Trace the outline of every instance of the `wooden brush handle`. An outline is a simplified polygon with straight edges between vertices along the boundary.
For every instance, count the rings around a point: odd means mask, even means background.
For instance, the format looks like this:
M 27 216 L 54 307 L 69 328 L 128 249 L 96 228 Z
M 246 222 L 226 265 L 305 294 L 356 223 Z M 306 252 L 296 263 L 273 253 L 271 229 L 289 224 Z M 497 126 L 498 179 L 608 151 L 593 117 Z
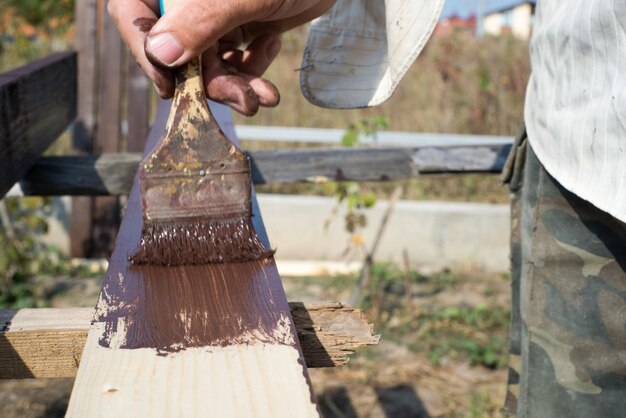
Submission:
M 188 63 L 180 67 L 176 71 L 176 77 L 177 89 L 183 89 L 187 92 L 192 93 L 192 96 L 197 98 L 203 102 L 206 102 L 206 97 L 204 91 L 200 58 L 194 58 Z M 159 0 L 159 4 L 161 15 L 170 10 L 176 4 L 178 0 Z
M 204 90 L 204 85 L 202 73 L 201 57 L 193 59 L 175 70 L 176 76 L 176 84 L 172 107 L 166 126 L 166 133 L 171 134 L 173 130 L 180 130 L 181 126 L 173 126 L 178 113 L 182 111 L 197 121 L 205 121 L 219 132 L 218 138 L 214 140 L 223 143 L 223 146 L 231 146 L 230 142 L 219 130 L 219 128 L 207 104 L 207 97 Z M 178 0 L 159 0 L 161 15 L 172 9 Z M 190 140 L 195 135 L 186 135 Z M 183 102 L 184 110 L 180 109 Z

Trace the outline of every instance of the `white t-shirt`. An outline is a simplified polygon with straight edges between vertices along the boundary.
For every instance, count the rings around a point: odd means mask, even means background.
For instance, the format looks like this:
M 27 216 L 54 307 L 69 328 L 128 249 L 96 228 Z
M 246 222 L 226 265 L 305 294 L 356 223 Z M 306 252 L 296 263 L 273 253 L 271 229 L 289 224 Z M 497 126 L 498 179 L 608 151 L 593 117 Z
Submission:
M 626 1 L 596 0 L 539 0 L 537 6 L 530 51 L 533 72 L 527 89 L 525 119 L 531 145 L 547 171 L 569 190 L 626 223 Z M 439 17 L 444 0 L 339 0 L 327 14 L 313 23 L 303 61 L 301 77 L 302 92 L 311 102 L 324 107 L 349 108 L 372 106 L 385 101 L 392 93 L 429 38 Z

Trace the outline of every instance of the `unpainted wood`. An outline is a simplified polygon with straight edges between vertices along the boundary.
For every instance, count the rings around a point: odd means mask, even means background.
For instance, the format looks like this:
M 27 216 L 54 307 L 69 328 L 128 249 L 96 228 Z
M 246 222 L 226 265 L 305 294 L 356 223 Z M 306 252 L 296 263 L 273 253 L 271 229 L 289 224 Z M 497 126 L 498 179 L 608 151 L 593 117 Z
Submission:
M 73 51 L 53 54 L 22 67 L 0 74 L 0 197 L 4 196 L 11 186 L 25 174 L 46 149 L 63 132 L 76 116 L 76 74 L 77 68 L 76 55 Z
M 90 328 L 67 412 L 67 417 L 112 416 L 191 417 L 200 416 L 241 417 L 318 417 L 319 413 L 280 278 L 273 260 L 237 264 L 167 267 L 130 266 L 128 256 L 137 248 L 141 234 L 141 214 L 139 184 L 135 181 L 96 309 L 96 319 Z M 162 135 L 169 105 L 162 101 L 145 152 L 150 151 Z M 174 343 L 187 348 L 179 352 L 157 351 L 154 347 L 172 348 L 171 342 L 164 346 L 163 339 L 188 332 L 192 333 Z M 203 341 L 204 335 L 231 335 L 229 330 L 243 330 L 243 334 L 187 347 L 188 341 Z M 217 314 L 220 318 L 202 316 L 204 306 L 224 306 Z M 256 211 L 253 220 L 258 233 L 265 236 L 261 218 Z M 256 328 L 269 319 L 275 325 L 271 334 Z M 245 293 L 232 293 L 232 283 L 238 283 L 238 289 L 246 288 Z M 203 324 L 201 333 L 193 327 L 196 320 Z M 174 291 L 161 293 L 158 289 L 164 287 Z M 246 299 L 249 303 L 234 303 Z
M 372 325 L 367 320 L 362 311 L 336 303 L 327 303 L 308 305 L 298 302 L 291 302 L 290 307 L 292 316 L 298 333 L 298 337 L 304 353 L 307 367 L 332 367 L 347 364 L 350 355 L 360 348 L 378 344 L 380 336 L 374 334 Z
M 23 309 L 18 311 L 10 310 L 0 310 L 0 368 L 0 379 L 66 377 L 75 376 L 81 355 L 87 336 L 90 321 L 93 314 L 93 309 Z
M 93 310 L 89 308 L 43 309 L 0 310 L 0 379 L 71 377 L 76 375 L 93 314 Z M 367 320 L 361 311 L 335 303 L 313 304 L 304 304 L 300 302 L 289 302 L 290 309 L 302 348 L 307 367 L 313 368 L 341 366 L 347 363 L 351 354 L 358 348 L 377 344 L 379 337 L 373 334 L 372 326 Z
M 249 153 L 254 167 L 253 178 L 254 184 L 274 183 L 319 182 L 340 180 L 363 181 L 379 181 L 409 179 L 422 175 L 471 172 L 498 173 L 501 169 L 510 145 L 488 147 L 397 148 L 389 149 L 353 149 L 341 150 L 331 149 L 311 151 L 291 150 Z M 27 195 L 127 195 L 141 157 L 139 154 L 105 154 L 99 157 L 42 157 L 23 179 L 21 183 L 23 193 Z

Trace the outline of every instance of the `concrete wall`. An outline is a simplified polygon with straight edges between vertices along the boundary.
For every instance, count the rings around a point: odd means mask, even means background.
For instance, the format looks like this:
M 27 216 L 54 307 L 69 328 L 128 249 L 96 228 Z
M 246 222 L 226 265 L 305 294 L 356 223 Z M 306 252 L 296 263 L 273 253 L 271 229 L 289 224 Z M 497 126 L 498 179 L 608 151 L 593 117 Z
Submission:
M 509 262 L 509 222 L 510 214 L 508 205 L 399 201 L 392 215 L 376 256 L 377 260 L 389 260 L 401 263 L 403 250 L 407 249 L 412 265 L 440 268 L 458 265 L 478 267 L 493 271 L 507 271 Z M 320 197 L 300 197 L 276 195 L 259 195 L 259 203 L 271 243 L 277 248 L 276 260 L 342 260 L 350 236 L 344 229 L 343 212 L 340 212 L 328 230 L 324 230 L 324 223 L 333 208 L 333 199 Z M 367 211 L 368 226 L 364 232 L 365 244 L 371 245 L 388 202 L 380 200 L 375 207 Z
M 458 265 L 478 267 L 493 271 L 504 271 L 508 270 L 509 210 L 508 205 L 399 201 L 392 215 L 376 256 L 377 260 L 390 260 L 402 264 L 402 252 L 406 248 L 411 263 L 416 266 L 440 268 Z M 258 200 L 271 243 L 277 250 L 276 257 L 279 261 L 350 261 L 343 256 L 350 236 L 344 229 L 343 211 L 339 212 L 327 231 L 323 226 L 333 208 L 334 200 L 330 198 L 305 196 L 271 195 L 258 195 Z M 45 240 L 66 251 L 70 248 L 67 231 L 70 203 L 70 198 L 55 198 L 52 207 L 52 217 L 50 221 L 50 233 Z M 388 202 L 380 200 L 374 208 L 367 211 L 368 226 L 364 232 L 365 245 L 371 245 Z M 356 254 L 352 261 L 361 261 L 363 254 Z

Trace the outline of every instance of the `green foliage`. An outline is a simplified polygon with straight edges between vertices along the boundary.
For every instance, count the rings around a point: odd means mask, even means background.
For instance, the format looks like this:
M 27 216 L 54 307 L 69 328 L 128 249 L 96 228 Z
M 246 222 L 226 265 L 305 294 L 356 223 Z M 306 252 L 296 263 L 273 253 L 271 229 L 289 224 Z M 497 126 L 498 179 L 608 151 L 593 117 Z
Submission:
M 64 50 L 69 47 L 71 40 L 66 36 L 73 23 L 73 14 L 74 0 L 0 0 L 0 16 L 11 18 L 0 19 L 0 71 L 4 71 L 27 63 L 59 50 Z
M 46 232 L 48 228 L 44 215 L 48 208 L 49 200 L 43 198 L 30 197 L 21 199 L 6 199 L 0 203 L 4 219 L 9 218 L 9 225 L 0 225 L 0 292 L 0 307 L 22 308 L 27 307 L 42 307 L 46 305 L 47 295 L 33 284 L 32 279 L 39 275 L 57 275 L 68 271 L 68 260 L 56 249 L 46 245 L 37 240 L 37 236 Z
M 458 272 L 446 270 L 427 276 L 422 275 L 414 271 L 402 271 L 398 266 L 388 263 L 375 263 L 372 267 L 371 284 L 364 294 L 362 306 L 384 338 L 409 347 L 413 351 L 426 353 L 429 359 L 435 364 L 439 364 L 444 357 L 461 358 L 467 359 L 470 363 L 492 368 L 505 367 L 507 360 L 506 332 L 509 323 L 510 311 L 509 307 L 479 303 L 474 306 L 462 304 L 427 304 L 423 310 L 408 304 L 414 294 L 412 289 L 416 287 L 421 290 L 417 293 L 423 297 L 432 297 L 444 291 L 450 292 L 461 284 L 464 279 Z
M 51 35 L 54 31 L 59 29 L 66 30 L 71 21 L 74 8 L 74 0 L 3 0 L 5 9 L 11 10 L 16 17 L 33 26 L 41 28 L 45 30 L 47 35 Z
M 364 248 L 364 241 L 361 230 L 367 226 L 367 221 L 366 210 L 373 207 L 376 203 L 377 199 L 377 195 L 372 191 L 362 191 L 360 183 L 354 182 L 332 182 L 325 185 L 325 190 L 335 197 L 336 203 L 330 215 L 325 222 L 325 229 L 329 226 L 342 205 L 346 205 L 346 214 L 344 218 L 345 230 L 351 234 L 350 244 L 346 249 L 346 253 L 350 252 L 353 246 Z M 343 146 L 351 147 L 355 146 L 358 142 L 360 135 L 370 136 L 375 138 L 378 131 L 382 129 L 387 129 L 389 125 L 388 119 L 383 116 L 379 116 L 369 119 L 364 119 L 356 124 L 350 124 L 345 133 L 342 139 Z
M 491 332 L 507 328 L 510 312 L 506 307 L 489 307 L 483 303 L 475 307 L 463 306 L 448 306 L 432 313 L 421 314 L 418 320 L 418 333 L 423 336 L 429 336 L 434 338 L 429 345 L 429 358 L 437 365 L 443 356 L 456 356 L 462 353 L 469 359 L 472 364 L 479 364 L 491 368 L 499 368 L 505 366 L 507 361 L 506 342 L 503 335 Z
M 339 207 L 345 204 L 346 210 L 346 214 L 344 218 L 346 231 L 352 234 L 357 234 L 363 228 L 367 226 L 367 219 L 364 211 L 372 207 L 376 204 L 377 198 L 375 194 L 366 192 L 362 192 L 359 184 L 355 182 L 336 182 L 327 184 L 332 191 L 336 200 L 335 214 Z M 332 218 L 327 219 L 325 227 L 328 227 Z
M 373 138 L 374 142 L 376 142 L 378 131 L 388 129 L 389 125 L 389 118 L 379 115 L 371 118 L 365 118 L 357 123 L 351 123 L 342 138 L 342 145 L 349 147 L 355 146 L 358 142 L 360 136 L 362 135 Z
M 463 418 L 483 418 L 492 416 L 497 413 L 500 408 L 500 406 L 493 401 L 489 393 L 481 392 L 472 394 L 469 400 L 469 404 L 467 409 L 463 415 Z
M 369 290 L 364 293 L 361 306 L 368 311 L 376 311 L 379 317 L 383 314 L 386 318 L 391 316 L 396 309 L 401 305 L 402 301 L 398 296 L 403 295 L 406 290 L 403 283 L 403 274 L 395 264 L 388 263 L 374 263 L 371 268 L 370 285 Z

